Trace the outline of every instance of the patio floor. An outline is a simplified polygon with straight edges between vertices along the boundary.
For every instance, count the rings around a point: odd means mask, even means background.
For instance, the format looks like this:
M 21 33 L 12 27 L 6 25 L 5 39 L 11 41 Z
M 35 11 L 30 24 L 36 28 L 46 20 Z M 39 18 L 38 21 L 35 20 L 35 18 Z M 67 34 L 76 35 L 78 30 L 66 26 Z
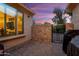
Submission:
M 8 53 L 10 53 L 10 55 L 15 56 L 67 56 L 63 53 L 62 48 L 62 44 L 58 43 L 52 43 L 51 45 L 43 43 L 37 42 L 38 41 L 33 41 L 31 40 L 30 42 L 26 43 L 26 42 L 16 48 L 11 49 L 6 51 Z

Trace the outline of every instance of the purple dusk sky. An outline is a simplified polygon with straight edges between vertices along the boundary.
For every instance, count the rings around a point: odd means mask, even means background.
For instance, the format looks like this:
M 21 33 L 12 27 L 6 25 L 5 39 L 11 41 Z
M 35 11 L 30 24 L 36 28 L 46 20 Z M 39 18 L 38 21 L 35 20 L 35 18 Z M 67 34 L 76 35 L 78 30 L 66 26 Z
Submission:
M 53 17 L 53 13 L 52 13 L 55 7 L 56 8 L 60 8 L 64 10 L 67 6 L 69 4 L 65 3 L 26 3 L 25 5 L 32 10 L 35 14 L 33 18 L 33 20 L 35 20 L 39 22 L 43 21 L 41 22 L 50 21 L 50 19 L 54 18 Z

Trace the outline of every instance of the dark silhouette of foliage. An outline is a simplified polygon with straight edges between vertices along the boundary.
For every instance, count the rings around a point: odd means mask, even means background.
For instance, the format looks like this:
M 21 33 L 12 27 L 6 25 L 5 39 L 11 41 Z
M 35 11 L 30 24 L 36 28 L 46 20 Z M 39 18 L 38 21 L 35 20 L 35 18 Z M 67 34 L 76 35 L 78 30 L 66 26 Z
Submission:
M 59 8 L 55 8 L 53 12 L 53 13 L 57 15 L 52 19 L 52 20 L 58 23 L 59 24 L 60 24 L 64 23 L 62 17 L 62 15 L 63 11 L 62 13 L 63 10 Z
M 55 8 L 53 11 L 54 14 L 56 14 L 56 16 L 53 16 L 55 17 L 51 20 L 57 24 L 54 28 L 54 32 L 59 33 L 64 33 L 65 29 L 64 24 L 64 19 L 63 21 L 62 16 L 63 10 L 58 8 Z M 60 24 L 61 24 L 61 25 L 60 26 Z

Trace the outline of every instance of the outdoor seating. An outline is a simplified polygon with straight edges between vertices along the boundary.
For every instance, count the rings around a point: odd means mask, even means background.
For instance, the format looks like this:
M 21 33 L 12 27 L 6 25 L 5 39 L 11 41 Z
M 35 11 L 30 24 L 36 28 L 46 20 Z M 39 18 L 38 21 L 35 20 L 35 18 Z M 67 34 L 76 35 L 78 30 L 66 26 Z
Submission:
M 67 48 L 70 43 L 75 36 L 79 35 L 79 30 L 68 30 L 70 31 L 66 31 L 64 34 L 63 41 L 63 50 L 65 53 L 66 55 L 67 53 Z
M 0 44 L 0 56 L 4 56 L 4 45 L 2 44 Z
M 68 46 L 67 49 L 67 55 L 70 56 L 79 56 L 79 36 L 75 36 L 71 41 Z

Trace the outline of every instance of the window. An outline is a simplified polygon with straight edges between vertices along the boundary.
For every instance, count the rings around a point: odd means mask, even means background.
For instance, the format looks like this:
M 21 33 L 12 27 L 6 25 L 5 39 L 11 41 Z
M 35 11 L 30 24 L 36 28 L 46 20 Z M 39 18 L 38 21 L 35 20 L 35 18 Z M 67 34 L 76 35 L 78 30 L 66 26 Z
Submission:
M 16 33 L 16 9 L 9 7 L 7 8 L 6 9 L 6 35 L 15 35 Z
M 3 5 L 1 3 L 0 5 L 0 37 L 4 36 L 4 21 L 5 15 L 4 17 L 5 11 L 5 9 Z
M 5 36 L 9 36 L 13 35 L 22 34 L 23 32 L 23 13 L 18 11 L 18 10 L 12 7 L 7 5 L 7 4 L 0 3 L 0 37 Z
M 23 14 L 20 12 L 18 12 L 17 15 L 17 23 L 18 27 L 17 25 L 18 33 L 18 34 L 22 34 L 23 32 Z

